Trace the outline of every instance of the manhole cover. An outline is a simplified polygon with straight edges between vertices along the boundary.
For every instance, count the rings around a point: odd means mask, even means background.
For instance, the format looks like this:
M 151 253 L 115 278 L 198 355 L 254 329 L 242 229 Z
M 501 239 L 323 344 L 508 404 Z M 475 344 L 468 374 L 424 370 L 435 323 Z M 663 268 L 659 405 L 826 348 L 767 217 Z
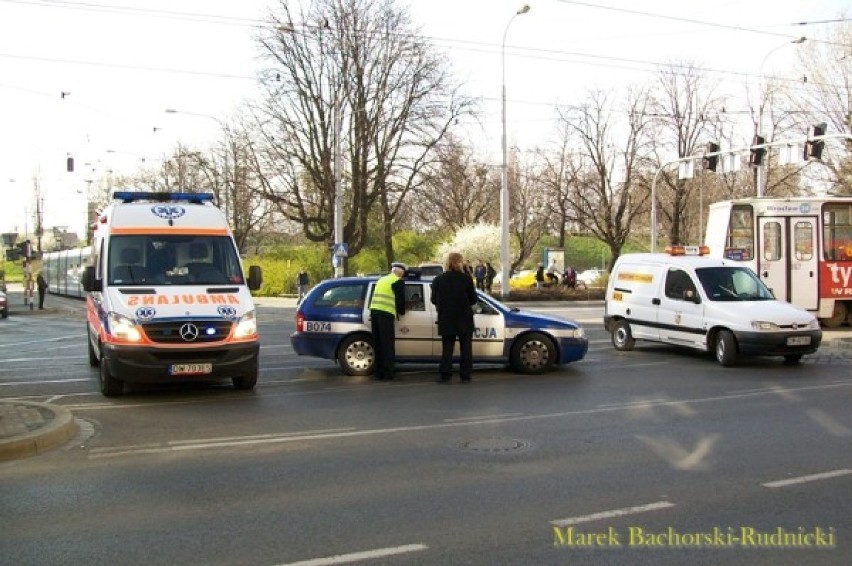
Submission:
M 521 450 L 528 447 L 528 443 L 521 440 L 510 438 L 488 438 L 464 441 L 459 444 L 460 448 L 477 452 L 490 453 L 506 453 Z

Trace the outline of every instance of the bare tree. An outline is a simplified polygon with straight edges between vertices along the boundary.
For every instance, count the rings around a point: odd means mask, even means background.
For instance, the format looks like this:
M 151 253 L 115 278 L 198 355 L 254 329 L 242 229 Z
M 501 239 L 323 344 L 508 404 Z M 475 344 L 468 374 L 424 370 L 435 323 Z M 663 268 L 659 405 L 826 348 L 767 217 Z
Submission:
M 611 94 L 600 91 L 590 92 L 585 105 L 560 110 L 560 119 L 582 154 L 583 163 L 577 165 L 574 177 L 572 221 L 608 246 L 611 253 L 611 268 L 621 251 L 630 234 L 632 224 L 638 215 L 644 212 L 649 196 L 649 176 L 650 128 L 652 123 L 648 118 L 649 97 L 647 91 L 631 89 L 626 96 L 627 110 L 619 113 L 610 109 Z M 620 121 L 614 117 L 626 113 L 626 120 Z
M 539 182 L 543 195 L 552 206 L 548 229 L 553 230 L 558 234 L 558 247 L 565 247 L 568 227 L 574 215 L 574 194 L 582 167 L 582 157 L 570 149 L 571 137 L 571 130 L 562 124 L 559 140 L 552 149 L 536 149 L 537 159 L 540 163 Z
M 420 221 L 429 222 L 432 226 L 453 231 L 482 222 L 496 222 L 499 212 L 499 201 L 497 197 L 499 189 L 499 178 L 489 173 L 488 165 L 476 159 L 469 148 L 465 146 L 451 134 L 437 147 L 433 161 L 425 172 L 424 184 L 413 194 L 413 208 L 417 210 L 416 215 Z
M 341 145 L 348 172 L 342 207 L 344 214 L 343 238 L 349 245 L 350 254 L 355 254 L 363 247 L 369 234 L 371 213 L 378 207 L 382 237 L 388 262 L 392 261 L 392 224 L 410 192 L 423 181 L 422 171 L 435 144 L 441 140 L 454 120 L 471 107 L 471 100 L 460 96 L 442 69 L 442 61 L 412 27 L 408 13 L 395 7 L 391 0 L 320 0 L 297 14 L 282 0 L 271 19 L 273 27 L 259 38 L 267 66 L 262 82 L 268 95 L 259 113 L 267 150 L 265 155 L 272 174 L 265 181 L 265 195 L 286 217 L 299 223 L 309 241 L 330 241 L 334 228 L 335 195 L 334 156 Z M 335 130 L 342 132 L 341 140 L 335 143 Z
M 653 106 L 653 112 L 657 123 L 656 148 L 658 164 L 671 160 L 662 155 L 673 155 L 678 158 L 694 155 L 708 141 L 711 123 L 723 114 L 724 100 L 714 94 L 714 86 L 709 85 L 699 69 L 690 63 L 672 63 L 660 70 L 657 80 L 657 92 Z M 692 185 L 669 171 L 665 171 L 660 175 L 662 182 L 658 188 L 667 190 L 657 190 L 658 209 L 668 223 L 668 240 L 672 245 L 686 242 L 688 225 L 683 222 L 691 201 L 690 189 Z

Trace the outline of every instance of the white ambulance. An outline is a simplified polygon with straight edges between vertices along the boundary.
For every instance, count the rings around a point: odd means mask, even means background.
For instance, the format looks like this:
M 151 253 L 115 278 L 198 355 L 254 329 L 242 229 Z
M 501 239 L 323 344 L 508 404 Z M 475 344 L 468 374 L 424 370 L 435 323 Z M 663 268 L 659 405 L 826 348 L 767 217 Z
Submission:
M 113 203 L 101 214 L 95 226 L 91 262 L 83 272 L 83 286 L 87 293 L 87 322 L 89 363 L 100 368 L 100 390 L 106 397 L 121 394 L 125 382 L 163 382 L 230 377 L 236 389 L 252 389 L 257 382 L 259 345 L 255 309 L 250 292 L 259 288 L 262 281 L 260 268 L 252 265 L 245 279 L 236 246 L 225 218 L 213 204 L 211 194 L 176 193 L 115 192 Z
M 608 282 L 606 293 L 604 323 L 617 350 L 632 350 L 636 340 L 646 340 L 677 345 L 714 353 L 718 362 L 724 366 L 732 366 L 739 355 L 783 356 L 787 363 L 797 363 L 803 355 L 814 353 L 821 343 L 822 333 L 813 314 L 785 302 L 777 300 L 751 269 L 729 260 L 704 257 L 710 250 L 706 247 L 675 246 L 668 248 L 664 254 L 626 254 L 618 258 Z

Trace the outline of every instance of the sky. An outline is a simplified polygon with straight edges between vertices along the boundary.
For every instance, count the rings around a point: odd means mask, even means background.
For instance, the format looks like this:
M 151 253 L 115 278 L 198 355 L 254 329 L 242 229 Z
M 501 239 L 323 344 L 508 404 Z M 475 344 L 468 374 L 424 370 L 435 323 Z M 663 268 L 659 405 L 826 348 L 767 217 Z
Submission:
M 84 236 L 86 182 L 109 171 L 130 173 L 143 164 L 155 165 L 179 143 L 203 147 L 218 140 L 219 123 L 234 115 L 241 104 L 258 94 L 254 77 L 259 64 L 255 30 L 279 0 L 0 0 L 0 232 L 32 233 L 35 207 L 33 187 L 37 180 L 44 198 L 43 213 L 45 227 L 61 226 Z M 624 0 L 529 0 L 530 12 L 514 16 L 524 2 L 512 0 L 398 0 L 408 6 L 413 21 L 441 54 L 466 94 L 478 98 L 483 121 L 463 124 L 482 158 L 498 164 L 501 144 L 501 63 L 505 61 L 507 100 L 507 126 L 510 143 L 525 146 L 543 145 L 553 136 L 554 104 L 578 101 L 591 88 L 616 89 L 650 81 L 660 64 L 684 59 L 720 72 L 717 76 L 744 99 L 745 82 L 757 82 L 757 76 L 790 73 L 797 46 L 789 43 L 794 37 L 823 37 L 830 24 L 817 23 L 849 15 L 850 0 L 646 0 L 639 2 Z M 65 172 L 66 156 L 75 158 L 75 173 Z M 500 47 L 506 30 L 505 59 Z M 167 107 L 181 112 L 167 115 Z

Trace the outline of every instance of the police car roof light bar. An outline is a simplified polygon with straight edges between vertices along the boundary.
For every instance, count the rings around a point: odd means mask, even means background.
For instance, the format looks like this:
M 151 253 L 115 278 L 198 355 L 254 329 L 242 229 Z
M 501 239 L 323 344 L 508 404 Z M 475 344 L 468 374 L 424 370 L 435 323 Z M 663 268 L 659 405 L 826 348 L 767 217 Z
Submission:
M 205 202 L 212 202 L 214 197 L 212 193 L 161 192 L 145 192 L 123 191 L 117 191 L 113 193 L 114 200 L 120 200 L 124 203 L 128 203 L 140 201 L 173 202 L 186 202 L 196 204 L 202 204 Z

